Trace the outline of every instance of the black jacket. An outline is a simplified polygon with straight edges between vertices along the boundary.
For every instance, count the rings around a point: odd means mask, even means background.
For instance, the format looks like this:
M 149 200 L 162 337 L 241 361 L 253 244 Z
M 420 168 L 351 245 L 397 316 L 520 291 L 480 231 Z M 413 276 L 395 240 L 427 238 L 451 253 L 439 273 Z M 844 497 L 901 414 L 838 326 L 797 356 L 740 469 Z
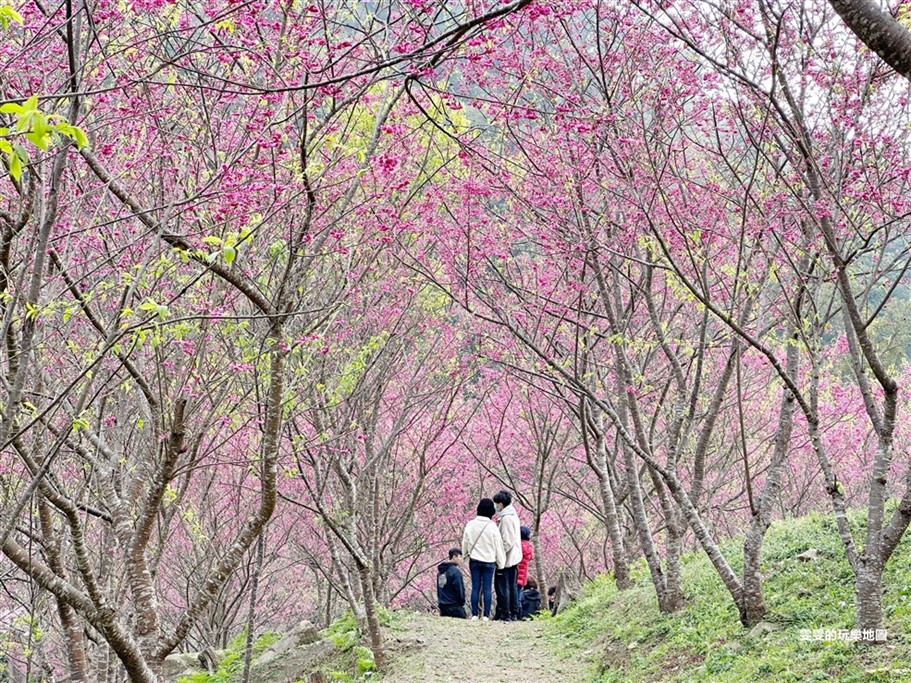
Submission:
M 442 606 L 460 606 L 465 604 L 465 591 L 462 573 L 458 566 L 452 562 L 447 561 L 438 565 L 437 592 L 438 604 Z
M 541 597 L 540 593 L 537 589 L 531 588 L 533 589 L 526 589 L 522 591 L 521 608 L 521 615 L 523 618 L 532 616 L 541 610 Z

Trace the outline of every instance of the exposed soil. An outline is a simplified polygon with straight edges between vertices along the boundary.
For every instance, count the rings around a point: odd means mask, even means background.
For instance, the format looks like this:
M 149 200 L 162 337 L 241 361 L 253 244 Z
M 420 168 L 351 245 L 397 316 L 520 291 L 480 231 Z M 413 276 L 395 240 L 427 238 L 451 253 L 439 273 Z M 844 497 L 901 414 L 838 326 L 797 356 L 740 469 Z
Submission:
M 543 621 L 509 622 L 475 622 L 429 615 L 416 614 L 387 635 L 392 658 L 384 683 L 581 683 L 587 680 L 585 662 L 576 654 L 560 653 L 559 639 L 552 635 Z

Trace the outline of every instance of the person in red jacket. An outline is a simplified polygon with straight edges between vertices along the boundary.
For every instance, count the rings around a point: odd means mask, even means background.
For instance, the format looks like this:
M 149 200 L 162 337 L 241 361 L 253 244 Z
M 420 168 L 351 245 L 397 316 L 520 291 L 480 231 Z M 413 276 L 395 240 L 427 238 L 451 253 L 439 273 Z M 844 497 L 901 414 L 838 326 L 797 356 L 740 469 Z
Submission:
M 520 531 L 522 558 L 517 567 L 517 594 L 516 598 L 517 604 L 521 605 L 521 595 L 528 581 L 528 572 L 529 564 L 533 557 L 534 553 L 532 544 L 530 540 L 531 534 L 531 529 L 527 526 L 521 526 Z

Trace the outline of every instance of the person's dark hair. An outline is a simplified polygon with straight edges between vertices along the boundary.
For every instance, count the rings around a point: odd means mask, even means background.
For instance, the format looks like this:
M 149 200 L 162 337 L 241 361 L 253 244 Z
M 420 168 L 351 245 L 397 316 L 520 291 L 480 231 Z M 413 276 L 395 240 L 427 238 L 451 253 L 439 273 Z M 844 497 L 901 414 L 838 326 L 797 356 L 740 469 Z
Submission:
M 536 581 L 533 577 L 529 576 L 526 581 L 526 588 L 533 589 L 537 589 L 538 585 Z
M 556 594 L 556 590 L 557 590 L 555 586 L 551 586 L 548 590 L 548 596 L 552 596 Z
M 482 498 L 477 507 L 477 515 L 491 519 L 496 512 L 494 502 L 488 498 Z
M 530 541 L 531 535 L 531 529 L 527 526 L 524 525 L 520 527 L 520 534 L 521 540 Z
M 462 556 L 462 552 L 460 548 L 451 548 L 448 552 L 448 557 L 451 561 L 454 557 L 458 556 Z
M 512 501 L 512 497 L 510 493 L 505 490 L 501 490 L 493 497 L 493 502 L 503 505 L 504 507 L 510 505 Z

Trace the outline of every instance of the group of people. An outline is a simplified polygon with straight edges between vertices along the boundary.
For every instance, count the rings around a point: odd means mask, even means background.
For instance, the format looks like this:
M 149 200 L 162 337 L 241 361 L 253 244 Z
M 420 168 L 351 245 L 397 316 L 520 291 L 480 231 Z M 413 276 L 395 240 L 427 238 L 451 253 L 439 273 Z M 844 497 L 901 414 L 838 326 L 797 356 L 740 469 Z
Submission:
M 533 557 L 530 528 L 521 524 L 510 493 L 504 489 L 491 498 L 482 498 L 477 507 L 477 516 L 466 524 L 461 547 L 449 550 L 449 560 L 438 565 L 437 595 L 440 615 L 467 619 L 465 608 L 465 592 L 462 569 L 466 559 L 471 579 L 471 595 L 470 599 L 471 619 L 489 621 L 494 590 L 496 594 L 496 611 L 493 618 L 505 621 L 516 621 L 529 617 L 540 609 L 541 598 L 534 579 L 528 576 L 529 563 Z

